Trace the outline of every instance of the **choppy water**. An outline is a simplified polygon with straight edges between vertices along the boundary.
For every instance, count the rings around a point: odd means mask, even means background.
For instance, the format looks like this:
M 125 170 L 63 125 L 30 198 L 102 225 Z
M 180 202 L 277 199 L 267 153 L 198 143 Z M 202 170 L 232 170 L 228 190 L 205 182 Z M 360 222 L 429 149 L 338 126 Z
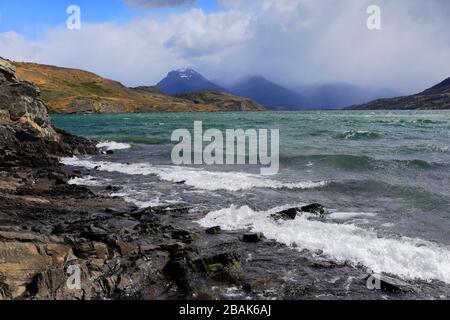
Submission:
M 204 226 L 219 225 L 231 230 L 247 228 L 263 232 L 270 238 L 298 248 L 319 251 L 331 260 L 344 261 L 366 266 L 377 272 L 387 272 L 406 279 L 436 279 L 450 284 L 450 112 L 442 111 L 384 112 L 306 112 L 224 113 L 176 113 L 54 116 L 55 124 L 73 133 L 106 142 L 116 153 L 111 157 L 63 159 L 63 163 L 91 168 L 99 166 L 93 181 L 90 177 L 75 183 L 98 184 L 112 184 L 125 186 L 118 194 L 139 206 L 183 202 L 211 213 L 199 222 Z M 171 163 L 170 156 L 173 146 L 170 141 L 171 131 L 181 128 L 192 129 L 194 121 L 202 120 L 205 128 L 230 129 L 280 129 L 280 171 L 278 175 L 269 177 L 259 175 L 259 166 L 202 166 L 178 167 Z M 311 202 L 320 202 L 333 212 L 326 221 L 311 221 L 303 217 L 294 222 L 276 223 L 269 218 L 270 214 L 279 209 Z

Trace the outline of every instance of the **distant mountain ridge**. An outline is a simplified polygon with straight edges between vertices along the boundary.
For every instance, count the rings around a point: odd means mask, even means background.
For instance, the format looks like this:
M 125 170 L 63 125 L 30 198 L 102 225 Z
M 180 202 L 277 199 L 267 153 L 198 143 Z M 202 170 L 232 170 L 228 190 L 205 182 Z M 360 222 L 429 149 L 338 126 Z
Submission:
M 437 110 L 450 109 L 450 78 L 447 79 L 432 87 L 423 91 L 423 92 L 413 95 L 384 99 L 380 99 L 361 105 L 352 106 L 346 109 L 353 110 L 417 110 L 415 109 L 424 110 Z
M 213 91 L 226 93 L 230 93 L 234 95 L 251 99 L 262 105 L 274 110 L 311 110 L 318 109 L 323 110 L 334 109 L 338 109 L 357 104 L 361 104 L 382 97 L 393 97 L 396 95 L 393 91 L 378 89 L 370 89 L 344 83 L 332 83 L 317 85 L 307 86 L 295 89 L 288 88 L 273 82 L 261 76 L 253 76 L 245 78 L 225 88 L 214 83 L 193 69 L 182 69 L 169 72 L 167 76 L 156 85 L 159 89 L 167 94 L 174 96 L 206 91 Z
M 233 85 L 230 89 L 230 91 L 237 95 L 253 99 L 257 102 L 273 109 L 280 109 L 294 110 L 307 109 L 310 105 L 308 99 L 299 93 L 293 91 L 268 80 L 261 76 L 254 76 L 243 80 Z

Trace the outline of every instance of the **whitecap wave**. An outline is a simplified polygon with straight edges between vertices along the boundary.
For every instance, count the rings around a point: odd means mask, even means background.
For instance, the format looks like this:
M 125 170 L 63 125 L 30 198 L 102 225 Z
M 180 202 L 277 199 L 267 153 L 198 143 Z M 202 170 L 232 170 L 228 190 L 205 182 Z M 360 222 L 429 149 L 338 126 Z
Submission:
M 110 196 L 115 197 L 121 197 L 127 202 L 133 204 L 138 207 L 138 208 L 143 209 L 151 207 L 156 207 L 165 205 L 167 203 L 160 200 L 160 198 L 155 198 L 147 201 L 143 201 L 136 199 L 129 194 L 125 192 L 121 193 L 115 193 Z
M 237 191 L 255 188 L 288 189 L 311 189 L 323 187 L 327 185 L 328 181 L 320 181 L 286 182 L 268 179 L 263 176 L 240 172 L 229 172 L 209 171 L 193 168 L 173 166 L 154 166 L 145 163 L 127 164 L 98 161 L 93 161 L 74 157 L 72 158 L 64 158 L 60 161 L 66 165 L 77 166 L 109 172 L 117 172 L 132 175 L 153 175 L 157 176 L 162 180 L 173 182 L 178 182 L 183 181 L 185 185 L 204 190 L 214 191 L 218 190 Z
M 68 182 L 69 185 L 73 185 L 90 186 L 102 186 L 103 184 L 103 182 L 98 180 L 95 178 L 91 176 L 87 176 L 85 177 L 78 177 L 70 179 Z
M 347 220 L 351 220 L 357 218 L 369 218 L 374 217 L 377 215 L 375 213 L 365 212 L 332 212 L 328 217 L 333 220 L 343 220 L 343 221 Z
M 130 144 L 114 142 L 115 141 L 106 141 L 98 144 L 97 143 L 97 148 L 100 148 L 105 149 L 109 151 L 118 150 L 123 150 L 131 148 L 131 146 Z
M 423 240 L 403 237 L 399 238 L 380 238 L 376 232 L 363 229 L 351 224 L 339 224 L 312 220 L 308 220 L 308 216 L 304 215 L 292 221 L 275 222 L 270 218 L 271 214 L 294 206 L 288 206 L 276 208 L 266 211 L 255 211 L 246 206 L 242 207 L 231 207 L 210 213 L 198 223 L 204 227 L 211 227 L 219 225 L 225 230 L 234 230 L 249 229 L 254 232 L 263 232 L 266 237 L 287 245 L 294 245 L 300 250 L 306 249 L 315 252 L 321 252 L 334 261 L 343 262 L 349 262 L 355 265 L 362 265 L 378 273 L 389 273 L 405 279 L 440 280 L 450 284 L 450 248 Z

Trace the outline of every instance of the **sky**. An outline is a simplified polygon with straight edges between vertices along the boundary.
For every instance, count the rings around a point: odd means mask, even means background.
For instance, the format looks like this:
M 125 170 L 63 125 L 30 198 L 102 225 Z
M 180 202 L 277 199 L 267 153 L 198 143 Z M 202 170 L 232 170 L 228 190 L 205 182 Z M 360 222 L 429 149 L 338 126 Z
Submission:
M 12 1 L 0 0 L 0 56 L 19 61 L 28 61 L 88 70 L 131 86 L 156 84 L 172 69 L 191 67 L 221 84 L 228 84 L 247 76 L 260 75 L 291 88 L 313 84 L 342 82 L 368 87 L 384 88 L 404 93 L 418 92 L 450 77 L 450 1 L 446 0 L 92 0 L 18 0 Z M 69 30 L 65 24 L 70 15 L 66 12 L 69 5 L 78 5 L 81 10 L 81 30 Z M 369 16 L 366 9 L 371 5 L 377 5 L 381 11 L 381 30 L 369 30 L 366 23 Z

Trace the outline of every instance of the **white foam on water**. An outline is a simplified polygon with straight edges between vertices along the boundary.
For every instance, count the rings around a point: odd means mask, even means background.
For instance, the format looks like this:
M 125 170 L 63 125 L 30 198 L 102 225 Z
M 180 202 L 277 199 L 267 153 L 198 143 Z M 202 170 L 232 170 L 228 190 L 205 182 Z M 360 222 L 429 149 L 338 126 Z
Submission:
M 151 207 L 157 207 L 162 206 L 168 204 L 164 202 L 163 202 L 158 198 L 152 199 L 148 201 L 141 201 L 134 198 L 125 194 L 115 194 L 112 196 L 121 196 L 126 202 L 131 203 L 138 207 L 138 208 L 143 209 Z
M 219 190 L 237 191 L 255 188 L 288 189 L 312 189 L 326 186 L 329 182 L 325 181 L 313 182 L 314 181 L 295 182 L 286 182 L 268 179 L 262 176 L 258 175 L 240 172 L 223 172 L 209 171 L 192 168 L 173 166 L 154 166 L 145 163 L 127 164 L 98 161 L 93 161 L 74 157 L 72 158 L 64 158 L 60 160 L 64 165 L 79 166 L 91 169 L 97 168 L 97 170 L 109 172 L 117 172 L 132 175 L 153 175 L 157 176 L 162 180 L 173 182 L 179 182 L 183 181 L 185 185 L 200 189 L 212 191 Z
M 92 186 L 102 186 L 104 183 L 91 176 L 88 176 L 84 177 L 78 177 L 70 179 L 68 182 L 69 185 L 73 185 Z
M 106 141 L 98 144 L 97 143 L 97 148 L 101 148 L 105 149 L 109 151 L 118 150 L 123 150 L 131 148 L 131 146 L 130 144 L 114 142 L 115 141 Z
M 368 213 L 360 212 L 334 212 L 327 216 L 331 219 L 334 220 L 351 220 L 357 218 L 366 218 L 375 217 L 376 215 L 375 213 L 371 213 L 367 212 Z
M 389 273 L 405 279 L 440 280 L 450 284 L 450 248 L 423 240 L 403 237 L 399 238 L 380 238 L 376 232 L 360 228 L 352 224 L 345 224 L 331 223 L 313 220 L 308 220 L 308 215 L 303 215 L 292 221 L 275 222 L 269 215 L 298 205 L 280 207 L 265 211 L 255 211 L 248 207 L 232 207 L 209 213 L 206 217 L 200 220 L 199 224 L 204 227 L 220 226 L 225 230 L 237 230 L 248 229 L 254 232 L 262 232 L 266 237 L 287 245 L 295 245 L 300 250 L 306 249 L 315 252 L 320 251 L 334 261 L 343 262 L 349 262 L 355 265 L 362 265 L 378 273 Z

